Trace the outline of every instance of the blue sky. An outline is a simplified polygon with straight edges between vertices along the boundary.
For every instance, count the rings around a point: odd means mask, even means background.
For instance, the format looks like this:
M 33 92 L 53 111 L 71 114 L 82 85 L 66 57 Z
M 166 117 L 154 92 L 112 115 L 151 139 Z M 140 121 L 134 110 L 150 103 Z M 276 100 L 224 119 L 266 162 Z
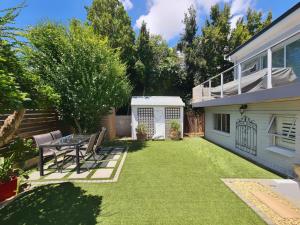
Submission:
M 276 18 L 298 2 L 297 0 L 218 0 L 133 0 L 121 0 L 126 8 L 128 13 L 131 18 L 133 26 L 136 32 L 144 19 L 147 23 L 151 33 L 160 34 L 167 40 L 170 46 L 174 46 L 178 40 L 183 27 L 181 22 L 183 18 L 184 13 L 191 4 L 194 4 L 197 9 L 199 26 L 201 25 L 208 14 L 210 6 L 216 3 L 221 3 L 228 2 L 232 4 L 233 21 L 245 14 L 247 7 L 256 8 L 254 9 L 261 10 L 265 15 L 270 9 L 273 13 L 273 18 Z M 16 26 L 23 28 L 27 27 L 48 19 L 66 24 L 72 18 L 77 18 L 84 21 L 86 18 L 86 11 L 84 6 L 89 6 L 93 0 L 25 0 L 27 7 L 22 10 L 20 15 L 17 19 Z M 0 0 L 0 9 L 14 6 L 22 2 L 22 0 Z

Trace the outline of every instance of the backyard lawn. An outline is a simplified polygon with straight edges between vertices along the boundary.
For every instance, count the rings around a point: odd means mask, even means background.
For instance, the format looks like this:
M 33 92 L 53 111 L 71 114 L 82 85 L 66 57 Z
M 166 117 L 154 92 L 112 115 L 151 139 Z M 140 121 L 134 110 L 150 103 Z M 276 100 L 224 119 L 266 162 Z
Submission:
M 137 225 L 150 224 L 175 224 L 182 225 L 187 224 L 220 225 L 265 224 L 262 220 L 224 185 L 220 178 L 278 178 L 277 176 L 203 139 L 197 138 L 188 138 L 181 141 L 149 141 L 144 144 L 127 142 L 122 143 L 130 146 L 129 152 L 117 183 L 97 184 L 77 184 L 69 183 L 45 185 L 37 188 L 31 192 L 27 193 L 0 211 L 0 224 L 26 224 L 30 225 L 39 224 L 45 225 L 50 224 L 101 224 L 106 225 L 119 224 Z

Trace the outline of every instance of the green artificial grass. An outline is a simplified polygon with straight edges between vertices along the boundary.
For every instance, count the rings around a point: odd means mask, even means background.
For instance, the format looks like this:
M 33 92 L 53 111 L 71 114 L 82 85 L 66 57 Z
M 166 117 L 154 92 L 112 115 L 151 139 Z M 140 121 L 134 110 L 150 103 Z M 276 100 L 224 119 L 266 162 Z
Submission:
M 175 224 L 182 225 L 242 225 L 265 224 L 262 220 L 245 204 L 222 183 L 221 178 L 277 178 L 279 177 L 203 139 L 197 138 L 188 138 L 181 141 L 162 141 L 141 143 L 135 142 L 118 142 L 117 145 L 129 145 L 129 151 L 119 179 L 117 183 L 97 184 L 77 184 L 69 183 L 48 185 L 42 186 L 22 195 L 16 200 L 0 211 L 0 224 L 28 224 L 32 225 L 37 224 L 47 225 L 52 224 L 82 224 L 125 225 L 162 224 L 171 225 Z

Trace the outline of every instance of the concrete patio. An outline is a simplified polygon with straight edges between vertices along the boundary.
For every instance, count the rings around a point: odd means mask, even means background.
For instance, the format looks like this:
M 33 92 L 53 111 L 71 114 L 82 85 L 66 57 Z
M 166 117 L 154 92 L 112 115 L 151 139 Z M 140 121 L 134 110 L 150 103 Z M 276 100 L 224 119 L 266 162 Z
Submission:
M 63 168 L 61 172 L 56 170 L 55 166 L 52 161 L 48 162 L 44 167 L 45 171 L 45 175 L 41 178 L 39 171 L 32 171 L 29 175 L 28 181 L 33 184 L 59 183 L 68 181 L 77 182 L 99 183 L 116 182 L 118 178 L 127 155 L 127 148 L 123 147 L 107 147 L 102 150 L 107 152 L 107 155 L 97 163 L 90 161 L 84 162 L 81 166 L 81 173 L 77 174 L 75 170 L 76 168 L 75 164 L 69 161 Z M 63 160 L 60 157 L 59 160 Z

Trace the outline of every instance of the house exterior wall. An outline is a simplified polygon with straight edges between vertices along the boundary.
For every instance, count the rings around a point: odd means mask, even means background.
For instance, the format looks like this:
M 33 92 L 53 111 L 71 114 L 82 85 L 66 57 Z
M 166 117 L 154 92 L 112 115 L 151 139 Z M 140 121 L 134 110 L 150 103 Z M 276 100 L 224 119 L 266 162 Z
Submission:
M 165 131 L 165 108 L 168 107 L 179 107 L 177 106 L 146 106 L 140 105 L 142 106 L 132 106 L 131 125 L 131 135 L 133 140 L 136 140 L 136 129 L 138 125 L 138 113 L 137 115 L 138 108 L 153 108 L 154 110 L 154 123 L 155 135 L 159 135 L 160 136 L 164 139 L 166 138 Z M 183 107 L 180 107 L 180 116 L 181 134 L 183 138 L 183 131 L 184 111 Z
M 239 111 L 240 105 L 218 106 L 205 108 L 205 137 L 209 140 L 233 151 L 245 157 L 253 160 L 263 165 L 288 176 L 294 176 L 293 171 L 293 163 L 300 163 L 300 100 L 286 100 L 284 101 L 279 101 L 248 104 L 248 107 L 244 114 L 252 120 L 254 120 L 257 125 L 257 152 L 256 156 L 242 151 L 235 147 L 236 127 L 236 121 L 242 117 Z M 267 148 L 272 145 L 272 136 L 268 135 L 267 132 L 268 126 L 273 114 L 280 115 L 296 115 L 296 149 L 294 153 L 288 157 L 287 155 L 277 153 L 269 151 Z M 230 114 L 230 134 L 214 130 L 214 113 L 223 113 Z

